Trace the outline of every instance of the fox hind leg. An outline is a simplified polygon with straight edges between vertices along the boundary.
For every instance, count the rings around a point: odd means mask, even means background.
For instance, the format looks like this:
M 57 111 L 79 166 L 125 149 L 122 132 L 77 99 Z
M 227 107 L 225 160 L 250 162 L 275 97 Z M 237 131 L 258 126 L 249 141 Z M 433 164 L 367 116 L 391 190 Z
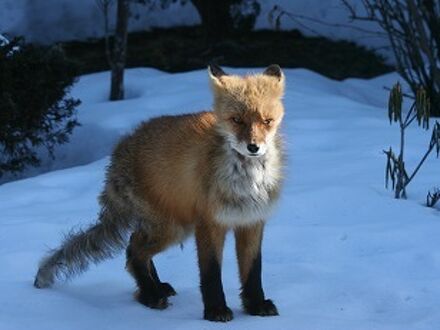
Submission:
M 152 259 L 151 258 L 150 264 L 150 268 L 151 274 L 154 280 L 158 283 L 164 294 L 168 297 L 173 296 L 177 294 L 174 288 L 169 283 L 165 282 L 161 282 L 158 276 L 156 268 Z
M 127 257 L 127 268 L 134 278 L 137 284 L 138 288 L 136 297 L 139 302 L 153 309 L 164 309 L 169 306 L 168 297 L 176 294 L 174 288 L 168 283 L 164 283 L 160 281 L 156 268 L 152 259 L 153 256 L 167 247 L 167 242 L 163 240 L 159 241 L 155 241 L 150 237 L 155 237 L 143 232 L 139 231 L 132 234 L 126 255 Z

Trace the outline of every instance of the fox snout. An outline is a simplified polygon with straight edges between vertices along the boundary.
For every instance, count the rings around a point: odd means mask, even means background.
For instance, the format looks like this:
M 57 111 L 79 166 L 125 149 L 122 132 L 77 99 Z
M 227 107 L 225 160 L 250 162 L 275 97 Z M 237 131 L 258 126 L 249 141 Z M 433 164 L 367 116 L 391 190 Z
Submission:
M 247 147 L 248 151 L 252 154 L 256 154 L 259 151 L 260 147 L 258 145 L 254 144 L 248 144 Z
M 247 144 L 246 148 L 248 152 L 248 156 L 255 157 L 261 156 L 265 154 L 267 149 L 266 144 L 264 143 L 259 144 L 251 143 L 249 144 Z
M 246 141 L 242 141 L 240 142 L 235 139 L 230 139 L 231 145 L 232 148 L 240 154 L 247 157 L 257 157 L 262 156 L 266 153 L 267 149 L 267 144 L 263 142 L 259 143 L 247 143 Z

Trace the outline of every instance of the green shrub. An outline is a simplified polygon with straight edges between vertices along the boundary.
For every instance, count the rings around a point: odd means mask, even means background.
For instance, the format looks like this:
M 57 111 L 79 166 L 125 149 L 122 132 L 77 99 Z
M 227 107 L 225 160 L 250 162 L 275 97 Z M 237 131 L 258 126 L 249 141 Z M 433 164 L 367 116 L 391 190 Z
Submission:
M 77 74 L 77 68 L 74 63 L 66 59 L 62 50 L 56 47 L 46 47 L 27 44 L 22 39 L 18 38 L 0 47 L 0 177 L 7 172 L 19 172 L 28 166 L 38 166 L 41 161 L 37 153 L 37 147 L 44 147 L 52 158 L 55 145 L 67 142 L 75 126 L 79 125 L 75 118 L 75 108 L 80 104 L 79 100 L 67 96 Z

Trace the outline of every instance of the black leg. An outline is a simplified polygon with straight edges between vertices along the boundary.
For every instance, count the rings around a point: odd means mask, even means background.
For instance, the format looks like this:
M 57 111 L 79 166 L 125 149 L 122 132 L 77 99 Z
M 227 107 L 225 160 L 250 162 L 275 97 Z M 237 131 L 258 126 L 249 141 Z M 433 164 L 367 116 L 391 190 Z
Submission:
M 205 308 L 204 313 L 204 318 L 208 320 L 225 322 L 231 320 L 233 316 L 231 310 L 227 307 L 221 279 L 221 269 L 219 263 L 214 256 L 213 258 L 212 256 L 205 271 L 201 273 L 201 290 Z
M 177 294 L 174 288 L 169 283 L 165 282 L 161 282 L 158 276 L 156 268 L 154 264 L 153 260 L 150 261 L 150 266 L 151 274 L 154 280 L 158 283 L 159 283 L 162 290 L 167 297 L 176 295 Z
M 233 317 L 232 311 L 227 307 L 221 279 L 221 263 L 224 241 L 227 229 L 214 223 L 209 224 L 202 222 L 196 228 L 196 240 L 199 263 L 201 284 L 201 291 L 204 304 L 204 319 L 215 321 L 225 322 L 230 321 Z
M 265 299 L 264 294 L 262 287 L 261 274 L 261 250 L 257 255 L 253 262 L 247 279 L 244 283 L 242 289 L 241 296 L 244 308 L 246 312 L 252 315 L 270 316 L 274 315 L 278 315 L 277 309 L 273 302 L 269 299 Z
M 163 289 L 163 285 L 159 280 L 152 260 L 143 260 L 135 255 L 132 250 L 130 245 L 127 249 L 127 268 L 133 276 L 139 289 L 137 293 L 137 300 L 141 303 L 153 309 L 164 309 L 168 307 L 168 300 L 167 298 L 170 294 Z M 172 287 L 170 286 L 173 292 Z
M 244 309 L 248 314 L 265 316 L 278 315 L 277 309 L 271 300 L 265 298 L 264 292 L 262 286 L 261 271 L 262 273 L 261 250 L 262 237 L 264 226 L 262 222 L 253 226 L 242 227 L 235 230 L 236 248 L 242 286 L 241 296 Z

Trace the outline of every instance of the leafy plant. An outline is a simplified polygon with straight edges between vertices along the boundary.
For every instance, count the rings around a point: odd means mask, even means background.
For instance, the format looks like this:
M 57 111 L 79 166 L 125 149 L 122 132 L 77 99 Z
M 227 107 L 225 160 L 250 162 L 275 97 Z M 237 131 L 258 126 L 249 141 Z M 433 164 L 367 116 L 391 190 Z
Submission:
M 440 189 L 438 188 L 434 188 L 434 189 L 431 193 L 431 191 L 428 192 L 426 201 L 426 205 L 429 207 L 434 207 L 436 203 L 440 200 Z
M 405 132 L 409 125 L 416 120 L 419 126 L 426 130 L 429 130 L 430 108 L 430 102 L 427 96 L 426 92 L 423 88 L 419 88 L 416 94 L 416 99 L 411 106 L 405 116 L 402 110 L 403 96 L 401 86 L 398 82 L 390 91 L 388 113 L 390 124 L 394 122 L 399 124 L 400 130 L 400 148 L 398 156 L 395 154 L 391 147 L 385 153 L 387 157 L 386 172 L 386 187 L 388 188 L 390 180 L 395 194 L 395 198 L 407 198 L 406 188 L 416 175 L 427 158 L 432 151 L 435 149 L 438 157 L 440 150 L 440 125 L 437 120 L 433 128 L 430 141 L 427 150 L 413 171 L 409 175 L 406 169 L 404 156 L 405 144 Z
M 44 146 L 52 157 L 55 145 L 67 142 L 70 134 L 78 123 L 74 117 L 75 108 L 80 104 L 79 100 L 66 96 L 75 79 L 77 71 L 74 63 L 66 59 L 60 48 L 36 46 L 24 43 L 23 39 L 15 39 L 0 47 L 0 177 L 7 172 L 20 172 L 27 166 L 38 166 L 41 162 L 35 149 L 40 146 Z

